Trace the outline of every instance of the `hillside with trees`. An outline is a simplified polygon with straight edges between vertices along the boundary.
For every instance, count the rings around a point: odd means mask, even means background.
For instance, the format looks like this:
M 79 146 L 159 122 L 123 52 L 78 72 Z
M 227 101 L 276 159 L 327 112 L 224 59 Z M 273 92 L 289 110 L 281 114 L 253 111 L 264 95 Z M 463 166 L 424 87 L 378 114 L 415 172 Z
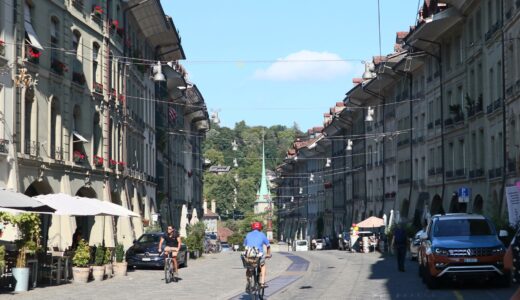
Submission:
M 297 136 L 302 135 L 296 124 L 291 128 L 279 125 L 268 127 L 270 128 L 260 126 L 250 127 L 243 121 L 235 124 L 235 128 L 220 127 L 212 122 L 212 128 L 207 134 L 203 149 L 205 158 L 208 163 L 205 168 L 204 177 L 204 198 L 209 201 L 215 198 L 217 206 L 217 213 L 224 219 L 240 218 L 252 212 L 261 177 L 262 155 L 262 137 L 264 135 L 266 164 L 267 170 L 273 170 L 282 162 L 287 150 Z M 209 172 L 210 166 L 231 166 L 230 171 L 224 174 L 217 174 Z M 236 204 L 233 208 L 236 188 Z M 235 140 L 237 149 L 232 146 Z M 237 166 L 233 163 L 236 159 Z

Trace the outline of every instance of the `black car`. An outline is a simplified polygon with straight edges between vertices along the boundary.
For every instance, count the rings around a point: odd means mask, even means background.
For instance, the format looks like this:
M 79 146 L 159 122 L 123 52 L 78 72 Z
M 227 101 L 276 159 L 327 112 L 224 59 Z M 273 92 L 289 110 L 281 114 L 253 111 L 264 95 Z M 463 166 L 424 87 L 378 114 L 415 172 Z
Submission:
M 144 233 L 138 240 L 134 241 L 134 245 L 129 248 L 126 253 L 126 260 L 128 264 L 128 267 L 142 267 L 144 268 L 151 267 L 164 268 L 164 254 L 162 257 L 158 251 L 158 248 L 161 236 L 164 236 L 164 233 L 160 232 L 154 233 Z M 177 257 L 179 267 L 188 267 L 188 258 L 186 245 L 182 244 Z

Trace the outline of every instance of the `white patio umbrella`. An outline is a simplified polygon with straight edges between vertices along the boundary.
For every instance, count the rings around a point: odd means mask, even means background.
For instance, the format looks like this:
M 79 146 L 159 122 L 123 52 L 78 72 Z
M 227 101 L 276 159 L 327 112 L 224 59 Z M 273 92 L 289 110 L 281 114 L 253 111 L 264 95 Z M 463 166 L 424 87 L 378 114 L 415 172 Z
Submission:
M 68 195 L 61 193 L 55 194 L 39 195 L 34 198 L 52 208 L 56 211 L 52 213 L 58 215 L 81 216 L 109 216 L 138 217 L 139 215 L 123 207 L 113 203 L 92 198 L 88 198 Z
M 24 194 L 16 192 L 15 191 L 2 188 L 0 188 L 0 207 L 14 209 L 31 212 L 52 212 L 55 210 L 43 203 Z

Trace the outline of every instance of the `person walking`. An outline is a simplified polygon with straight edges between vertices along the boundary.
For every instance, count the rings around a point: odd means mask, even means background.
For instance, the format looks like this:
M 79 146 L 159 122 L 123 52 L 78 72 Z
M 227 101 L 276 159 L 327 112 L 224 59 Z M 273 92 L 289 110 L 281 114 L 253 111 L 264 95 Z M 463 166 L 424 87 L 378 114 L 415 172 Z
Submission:
M 406 238 L 406 233 L 401 223 L 400 223 L 396 225 L 396 226 L 393 233 L 392 246 L 394 248 L 397 255 L 397 259 L 398 269 L 401 273 L 405 271 L 404 265 L 406 254 L 406 247 L 407 243 Z

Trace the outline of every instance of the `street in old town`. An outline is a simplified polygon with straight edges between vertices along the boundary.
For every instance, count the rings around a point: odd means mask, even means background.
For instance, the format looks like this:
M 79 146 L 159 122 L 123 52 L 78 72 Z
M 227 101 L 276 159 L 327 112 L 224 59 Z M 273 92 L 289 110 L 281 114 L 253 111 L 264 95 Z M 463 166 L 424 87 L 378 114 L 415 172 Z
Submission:
M 276 252 L 268 263 L 269 271 L 269 286 L 264 293 L 267 299 L 447 299 L 466 300 L 487 299 L 509 299 L 516 288 L 499 288 L 486 284 L 449 284 L 437 290 L 428 290 L 417 275 L 417 262 L 406 262 L 406 273 L 397 272 L 394 256 L 377 253 L 354 253 L 332 250 L 306 252 Z M 1 295 L 1 299 L 160 299 L 250 299 L 244 292 L 245 283 L 244 270 L 237 252 L 226 252 L 204 256 L 200 259 L 190 261 L 188 268 L 181 269 L 179 282 L 165 284 L 163 270 L 136 270 L 128 273 L 127 277 L 117 278 L 86 284 L 70 284 L 41 288 L 17 295 Z M 294 264 L 300 264 L 304 268 L 294 268 Z M 302 258 L 294 261 L 293 256 Z

